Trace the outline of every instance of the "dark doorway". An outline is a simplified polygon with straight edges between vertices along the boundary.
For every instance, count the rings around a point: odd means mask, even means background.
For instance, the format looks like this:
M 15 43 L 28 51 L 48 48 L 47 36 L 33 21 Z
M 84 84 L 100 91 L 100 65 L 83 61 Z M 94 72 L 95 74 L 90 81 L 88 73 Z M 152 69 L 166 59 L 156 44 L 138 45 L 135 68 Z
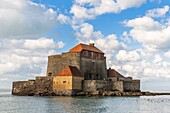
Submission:
M 96 74 L 96 79 L 99 80 L 100 78 L 99 79 L 99 74 Z
M 91 81 L 92 77 L 92 73 L 90 73 L 89 78 Z

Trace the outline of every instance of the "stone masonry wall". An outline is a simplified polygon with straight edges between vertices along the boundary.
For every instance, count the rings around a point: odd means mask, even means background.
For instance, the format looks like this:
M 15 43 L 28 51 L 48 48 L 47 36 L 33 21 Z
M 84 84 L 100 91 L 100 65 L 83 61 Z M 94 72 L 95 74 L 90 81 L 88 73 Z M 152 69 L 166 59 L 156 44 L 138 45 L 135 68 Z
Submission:
M 32 80 L 24 81 L 13 82 L 12 93 L 12 94 L 17 95 L 42 95 L 40 96 L 47 95 L 52 95 L 53 92 L 52 87 L 52 77 L 36 77 L 36 80 Z
M 108 90 L 113 91 L 117 91 L 122 92 L 124 91 L 123 87 L 124 89 L 123 85 L 123 81 L 108 81 L 107 91 Z
M 27 81 L 23 81 L 13 82 L 12 94 L 21 95 L 33 95 L 35 90 L 35 80 L 31 80 Z
M 36 77 L 35 84 L 35 95 L 52 95 L 53 91 L 53 78 L 51 77 Z
M 47 74 L 47 76 L 55 76 L 60 72 L 67 66 L 71 65 L 72 66 L 76 66 L 79 70 L 80 68 L 80 53 L 71 53 L 67 52 L 69 53 L 62 53 L 61 55 L 57 55 L 49 56 L 48 59 Z
M 103 60 L 97 59 L 90 59 L 82 57 L 81 56 L 81 60 L 80 69 L 81 71 L 84 75 L 84 79 L 87 80 L 106 80 L 107 78 L 106 62 L 104 58 Z
M 87 92 L 91 92 L 99 90 L 103 90 L 102 91 L 106 90 L 107 86 L 107 81 L 103 80 L 84 80 L 83 83 L 83 89 L 86 93 L 87 90 Z
M 136 92 L 140 91 L 140 80 L 133 80 L 131 81 L 123 81 L 124 91 L 132 91 Z

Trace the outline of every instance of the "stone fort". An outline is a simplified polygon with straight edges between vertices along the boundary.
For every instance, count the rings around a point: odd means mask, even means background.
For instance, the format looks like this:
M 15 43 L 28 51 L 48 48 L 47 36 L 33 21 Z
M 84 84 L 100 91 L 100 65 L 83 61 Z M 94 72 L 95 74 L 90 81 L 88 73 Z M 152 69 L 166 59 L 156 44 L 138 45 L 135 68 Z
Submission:
M 132 92 L 140 92 L 140 80 L 135 80 L 134 81 L 132 77 L 125 77 L 119 73 L 115 70 L 110 68 L 107 69 L 106 60 L 105 54 L 92 43 L 88 44 L 81 44 L 81 43 L 70 49 L 69 52 L 68 52 L 57 55 L 48 56 L 48 63 L 46 76 L 38 76 L 35 80 L 21 81 L 13 82 L 12 94 L 19 95 L 72 95 L 76 95 L 81 92 L 86 93 L 95 92 L 110 91 L 127 92 L 131 91 Z

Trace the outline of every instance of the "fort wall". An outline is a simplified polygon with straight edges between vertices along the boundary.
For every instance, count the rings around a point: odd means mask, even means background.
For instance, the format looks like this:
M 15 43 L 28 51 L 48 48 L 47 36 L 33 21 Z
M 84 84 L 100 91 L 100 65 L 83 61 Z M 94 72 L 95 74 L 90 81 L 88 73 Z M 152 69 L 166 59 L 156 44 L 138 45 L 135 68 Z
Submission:
M 58 90 L 72 90 L 72 81 L 73 77 L 71 76 L 56 76 L 55 78 L 54 76 L 53 83 L 53 91 Z
M 124 91 L 123 86 L 123 81 L 109 81 L 106 83 L 108 83 L 107 87 L 107 91 L 116 91 L 123 92 Z
M 73 90 L 81 90 L 82 92 L 83 86 L 82 85 L 84 78 L 82 77 L 73 76 L 73 82 L 72 80 L 73 84 Z
M 140 91 L 140 80 L 132 80 L 130 81 L 123 81 L 124 91 L 132 91 L 136 92 Z
M 66 67 L 70 65 L 71 66 L 76 66 L 79 70 L 80 68 L 80 62 L 79 64 L 80 60 L 80 53 L 71 53 L 67 52 L 69 53 L 63 53 L 60 55 L 53 55 L 48 57 L 48 61 L 47 72 L 46 76 L 55 76 L 60 72 Z
M 36 77 L 35 84 L 35 93 L 33 94 L 38 95 L 52 95 L 53 91 L 52 87 L 53 85 L 53 78 L 51 77 Z
M 12 94 L 23 95 L 52 95 L 53 91 L 52 90 L 52 78 L 50 77 L 36 77 L 36 80 L 32 80 L 24 81 L 13 82 L 13 85 Z
M 87 92 L 100 91 L 100 90 L 105 91 L 107 88 L 107 81 L 105 80 L 84 80 L 83 83 L 84 91 Z
M 104 59 L 91 59 L 83 57 L 81 57 L 80 68 L 81 71 L 84 75 L 84 79 L 87 80 L 91 80 L 89 79 L 94 80 L 106 80 L 107 78 L 106 62 L 106 60 Z
M 35 81 L 34 80 L 30 80 L 28 81 L 23 81 L 13 82 L 13 85 L 12 94 L 23 95 L 33 95 L 34 94 L 35 86 Z

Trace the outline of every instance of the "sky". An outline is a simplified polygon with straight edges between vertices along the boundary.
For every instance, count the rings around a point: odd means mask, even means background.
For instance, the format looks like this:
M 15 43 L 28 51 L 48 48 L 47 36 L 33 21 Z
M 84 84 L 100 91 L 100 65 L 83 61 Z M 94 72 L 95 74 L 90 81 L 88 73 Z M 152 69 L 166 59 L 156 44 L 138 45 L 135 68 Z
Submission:
M 104 52 L 107 59 L 107 66 L 115 69 L 126 77 L 131 76 L 135 79 L 141 79 L 141 89 L 151 91 L 170 91 L 170 15 L 170 0 L 72 0 L 1 0 L 0 3 L 0 89 L 9 88 L 10 90 L 13 81 L 17 81 L 33 79 L 37 76 L 46 76 L 47 58 L 50 55 L 59 54 L 67 51 L 79 43 L 95 43 L 95 46 L 102 50 Z

